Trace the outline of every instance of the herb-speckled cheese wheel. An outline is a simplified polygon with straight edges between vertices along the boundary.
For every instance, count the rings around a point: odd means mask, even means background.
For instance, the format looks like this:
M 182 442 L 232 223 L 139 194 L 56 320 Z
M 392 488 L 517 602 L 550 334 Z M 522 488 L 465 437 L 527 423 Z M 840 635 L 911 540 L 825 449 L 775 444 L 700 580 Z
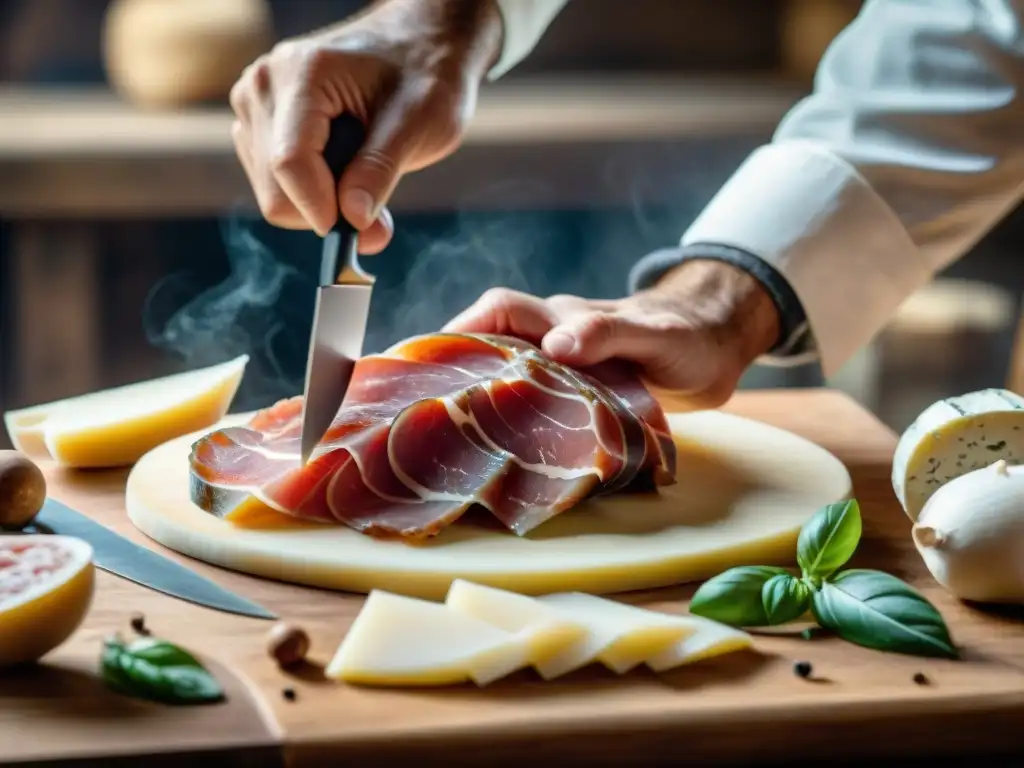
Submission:
M 892 477 L 893 488 L 904 509 L 911 519 L 916 521 L 921 510 L 932 494 L 946 483 L 971 471 L 988 466 L 1001 459 L 1010 464 L 1024 464 L 1024 398 L 1003 389 L 988 389 L 940 400 L 923 411 L 901 436 L 894 455 Z

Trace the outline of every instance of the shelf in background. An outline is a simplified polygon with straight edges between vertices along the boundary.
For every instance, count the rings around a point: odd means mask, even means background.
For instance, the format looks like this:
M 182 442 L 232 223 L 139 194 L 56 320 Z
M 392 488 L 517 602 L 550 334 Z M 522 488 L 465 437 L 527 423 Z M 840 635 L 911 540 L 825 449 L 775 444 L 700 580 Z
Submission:
M 707 148 L 721 146 L 734 164 L 751 145 L 769 137 L 779 119 L 802 93 L 801 88 L 764 75 L 738 79 L 607 76 L 586 78 L 544 77 L 500 83 L 485 89 L 462 149 L 445 162 L 407 178 L 395 193 L 395 208 L 424 211 L 480 207 L 586 207 L 629 204 L 635 195 L 608 167 L 626 164 L 645 176 L 645 188 L 666 197 L 676 191 L 679 173 L 707 166 Z M 225 108 L 209 107 L 170 112 L 143 112 L 106 91 L 0 89 L 0 215 L 9 218 L 214 216 L 237 204 L 252 205 L 251 195 L 230 141 L 231 113 Z M 476 193 L 498 183 L 509 187 L 495 196 Z

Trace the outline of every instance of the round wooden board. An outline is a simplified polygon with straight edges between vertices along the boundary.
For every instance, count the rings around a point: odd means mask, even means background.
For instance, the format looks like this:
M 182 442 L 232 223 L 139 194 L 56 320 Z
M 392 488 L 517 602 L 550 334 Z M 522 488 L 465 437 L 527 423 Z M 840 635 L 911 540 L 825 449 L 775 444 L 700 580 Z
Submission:
M 240 528 L 206 513 L 190 501 L 188 455 L 196 434 L 173 440 L 151 451 L 136 464 L 127 480 L 126 507 L 133 525 L 160 543 L 185 555 L 241 572 L 300 584 L 364 593 L 374 588 L 433 599 L 443 598 L 452 580 L 460 578 L 528 594 L 568 591 L 608 593 L 664 586 L 707 578 L 737 564 L 792 564 L 799 529 L 821 506 L 849 497 L 851 478 L 843 464 L 828 451 L 796 435 L 762 423 L 716 411 L 668 415 L 679 448 L 678 483 L 655 494 L 621 495 L 590 501 L 545 523 L 526 537 L 471 524 L 454 524 L 426 544 L 380 541 L 341 526 L 308 525 L 279 529 Z M 230 417 L 227 423 L 241 423 L 246 415 Z

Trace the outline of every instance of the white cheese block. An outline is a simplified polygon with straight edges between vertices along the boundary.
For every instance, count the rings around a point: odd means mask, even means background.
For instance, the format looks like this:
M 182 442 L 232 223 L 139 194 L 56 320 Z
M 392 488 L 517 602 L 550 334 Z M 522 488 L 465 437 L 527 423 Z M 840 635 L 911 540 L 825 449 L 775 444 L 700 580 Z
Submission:
M 1006 462 L 1000 461 L 989 467 L 968 473 L 946 484 L 929 499 L 912 530 L 912 538 L 927 567 L 938 583 L 964 601 L 1024 604 L 1024 466 L 1008 466 Z
M 239 387 L 249 358 L 244 355 L 221 364 L 95 392 L 76 397 L 5 413 L 4 425 L 15 448 L 32 457 L 51 459 L 64 466 L 78 468 L 105 468 L 131 465 L 148 452 L 172 439 L 212 426 L 224 417 Z
M 622 674 L 667 650 L 694 634 L 696 626 L 685 618 L 653 611 L 584 593 L 573 592 L 552 594 L 537 598 L 540 602 L 587 626 L 590 632 L 585 642 L 562 654 L 557 663 L 548 662 L 546 672 L 549 677 L 555 677 L 575 670 L 594 662 L 600 662 L 613 671 Z
M 515 634 L 523 642 L 529 663 L 545 679 L 550 679 L 585 652 L 592 633 L 586 624 L 534 598 L 512 592 L 457 579 L 452 584 L 446 598 L 446 604 L 454 610 Z
M 669 648 L 647 659 L 645 663 L 652 671 L 663 672 L 680 666 L 736 651 L 752 647 L 752 637 L 747 633 L 724 624 L 696 616 L 687 616 L 683 619 L 694 624 L 695 632 Z
M 470 680 L 483 686 L 527 666 L 528 662 L 523 642 L 513 634 L 442 604 L 376 590 L 370 592 L 362 608 L 325 671 L 327 677 L 355 684 L 397 686 L 436 686 L 462 683 Z
M 908 516 L 915 521 L 932 494 L 946 483 L 971 471 L 988 466 L 1001 459 L 1011 465 L 1020 464 L 1024 458 L 1024 398 L 1003 389 L 988 389 L 938 401 L 925 409 L 901 436 L 894 455 L 892 471 L 892 482 L 894 490 Z

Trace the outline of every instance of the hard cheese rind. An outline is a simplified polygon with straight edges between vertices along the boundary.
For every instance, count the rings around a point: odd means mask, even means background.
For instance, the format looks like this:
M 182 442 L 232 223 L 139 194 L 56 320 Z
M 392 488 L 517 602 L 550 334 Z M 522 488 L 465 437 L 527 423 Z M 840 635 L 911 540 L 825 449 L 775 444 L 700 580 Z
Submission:
M 893 488 L 908 516 L 915 521 L 932 494 L 946 483 L 969 472 L 1002 460 L 1012 465 L 1021 463 L 1024 458 L 1024 398 L 1003 389 L 988 389 L 942 400 L 926 408 L 901 436 L 894 455 L 892 473 Z
M 448 685 L 471 681 L 483 686 L 528 665 L 524 644 L 513 634 L 442 604 L 373 590 L 368 596 L 363 607 L 326 670 L 327 677 L 357 684 L 400 686 L 427 686 Z
M 221 364 L 11 412 L 4 414 L 5 427 L 15 448 L 34 458 L 50 458 L 67 467 L 94 468 L 129 466 L 155 447 L 180 436 L 212 426 L 224 417 L 239 387 L 249 358 L 245 355 Z
M 515 634 L 524 647 L 529 664 L 545 679 L 556 677 L 569 661 L 584 652 L 590 637 L 590 629 L 586 624 L 531 597 L 458 579 L 454 581 L 447 595 L 446 604 L 454 610 Z

